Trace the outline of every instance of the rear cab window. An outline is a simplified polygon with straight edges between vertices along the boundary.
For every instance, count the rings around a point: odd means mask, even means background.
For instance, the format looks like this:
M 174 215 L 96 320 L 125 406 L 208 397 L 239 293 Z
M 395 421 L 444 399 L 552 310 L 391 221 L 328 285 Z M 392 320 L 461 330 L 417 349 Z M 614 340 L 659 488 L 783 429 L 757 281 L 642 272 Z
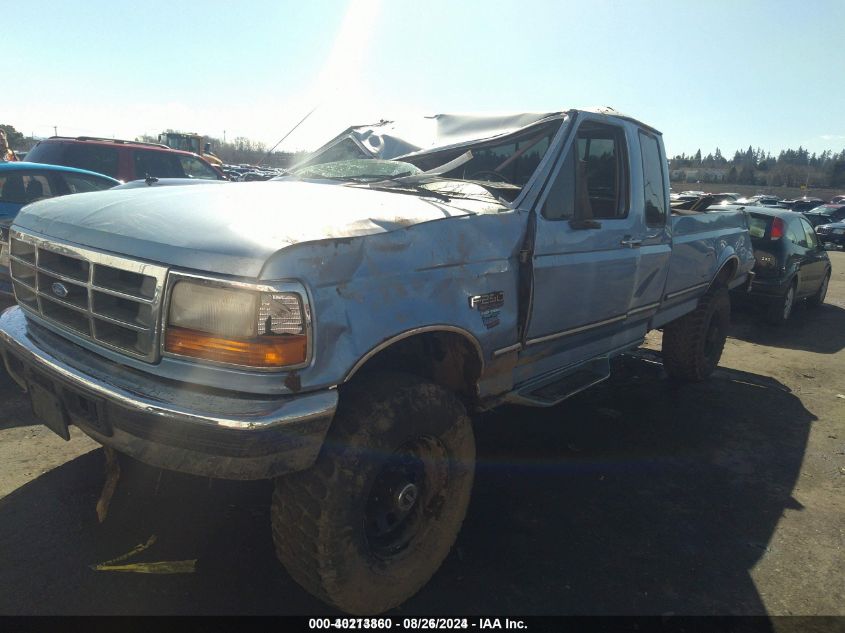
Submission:
M 652 135 L 640 130 L 639 135 L 643 174 L 644 204 L 646 224 L 650 226 L 663 226 L 667 219 L 664 173 L 663 167 L 664 163 L 658 139 Z

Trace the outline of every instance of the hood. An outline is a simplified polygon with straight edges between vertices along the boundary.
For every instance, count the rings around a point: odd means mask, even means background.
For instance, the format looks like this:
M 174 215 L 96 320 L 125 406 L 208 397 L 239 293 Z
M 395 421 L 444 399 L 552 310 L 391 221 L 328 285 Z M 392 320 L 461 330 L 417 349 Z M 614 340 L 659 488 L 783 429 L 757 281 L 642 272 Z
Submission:
M 336 186 L 294 181 L 228 183 L 220 186 L 147 188 L 79 194 L 41 201 L 25 207 L 15 220 L 15 226 L 25 230 L 87 247 L 169 265 L 222 274 L 258 278 L 268 257 L 280 249 L 303 242 L 349 238 L 389 232 L 424 222 L 478 213 L 498 212 L 508 207 L 489 201 L 454 198 L 448 201 L 414 195 L 377 191 L 358 187 Z

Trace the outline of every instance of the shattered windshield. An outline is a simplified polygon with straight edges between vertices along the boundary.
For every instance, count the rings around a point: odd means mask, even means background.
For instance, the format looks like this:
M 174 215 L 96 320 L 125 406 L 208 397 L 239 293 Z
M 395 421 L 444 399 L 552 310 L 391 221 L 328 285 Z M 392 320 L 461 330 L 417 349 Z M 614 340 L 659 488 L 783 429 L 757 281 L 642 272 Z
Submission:
M 303 178 L 359 181 L 380 180 L 421 174 L 421 169 L 407 162 L 376 159 L 353 159 L 319 164 L 305 167 L 293 172 L 294 177 Z
M 561 119 L 552 121 L 530 127 L 503 138 L 461 145 L 453 148 L 405 156 L 403 160 L 415 164 L 424 171 L 430 171 L 452 161 L 458 163 L 455 168 L 445 172 L 439 171 L 443 177 L 495 184 L 502 183 L 520 189 L 527 184 L 548 150 L 561 124 Z M 466 153 L 469 148 L 471 152 L 469 160 L 456 161 L 457 158 Z

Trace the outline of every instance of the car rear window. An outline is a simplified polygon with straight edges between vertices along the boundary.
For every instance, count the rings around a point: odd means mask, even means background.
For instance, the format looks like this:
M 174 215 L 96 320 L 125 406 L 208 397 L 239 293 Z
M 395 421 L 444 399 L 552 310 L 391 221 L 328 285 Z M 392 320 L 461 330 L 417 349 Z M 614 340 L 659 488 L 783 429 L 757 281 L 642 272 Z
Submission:
M 47 164 L 63 165 L 64 144 L 60 142 L 40 142 L 31 150 L 27 154 L 26 158 L 27 162 L 31 162 Z
M 769 216 L 758 215 L 753 213 L 749 215 L 749 234 L 752 239 L 763 239 L 767 233 L 771 224 L 773 218 Z

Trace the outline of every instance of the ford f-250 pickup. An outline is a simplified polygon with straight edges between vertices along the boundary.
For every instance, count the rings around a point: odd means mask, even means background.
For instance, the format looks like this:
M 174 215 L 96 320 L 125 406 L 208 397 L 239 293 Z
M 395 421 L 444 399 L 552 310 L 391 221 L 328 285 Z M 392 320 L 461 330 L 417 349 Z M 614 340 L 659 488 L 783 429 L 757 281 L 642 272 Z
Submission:
M 274 480 L 272 531 L 278 557 L 295 580 L 319 598 L 351 613 L 376 613 L 400 604 L 427 583 L 451 549 L 464 518 L 473 484 L 475 445 L 469 413 L 507 402 L 549 407 L 609 376 L 611 357 L 641 345 L 648 330 L 663 328 L 663 366 L 672 379 L 698 381 L 710 375 L 722 354 L 730 310 L 728 290 L 748 283 L 754 258 L 743 211 L 671 212 L 668 173 L 660 132 L 612 111 L 572 111 L 508 117 L 436 117 L 426 121 L 432 141 L 415 144 L 387 124 L 346 136 L 281 181 L 101 192 L 38 202 L 23 209 L 10 231 L 11 272 L 17 303 L 0 317 L 0 346 L 7 371 L 30 394 L 35 414 L 66 440 L 71 423 L 107 447 L 157 467 L 216 478 Z

